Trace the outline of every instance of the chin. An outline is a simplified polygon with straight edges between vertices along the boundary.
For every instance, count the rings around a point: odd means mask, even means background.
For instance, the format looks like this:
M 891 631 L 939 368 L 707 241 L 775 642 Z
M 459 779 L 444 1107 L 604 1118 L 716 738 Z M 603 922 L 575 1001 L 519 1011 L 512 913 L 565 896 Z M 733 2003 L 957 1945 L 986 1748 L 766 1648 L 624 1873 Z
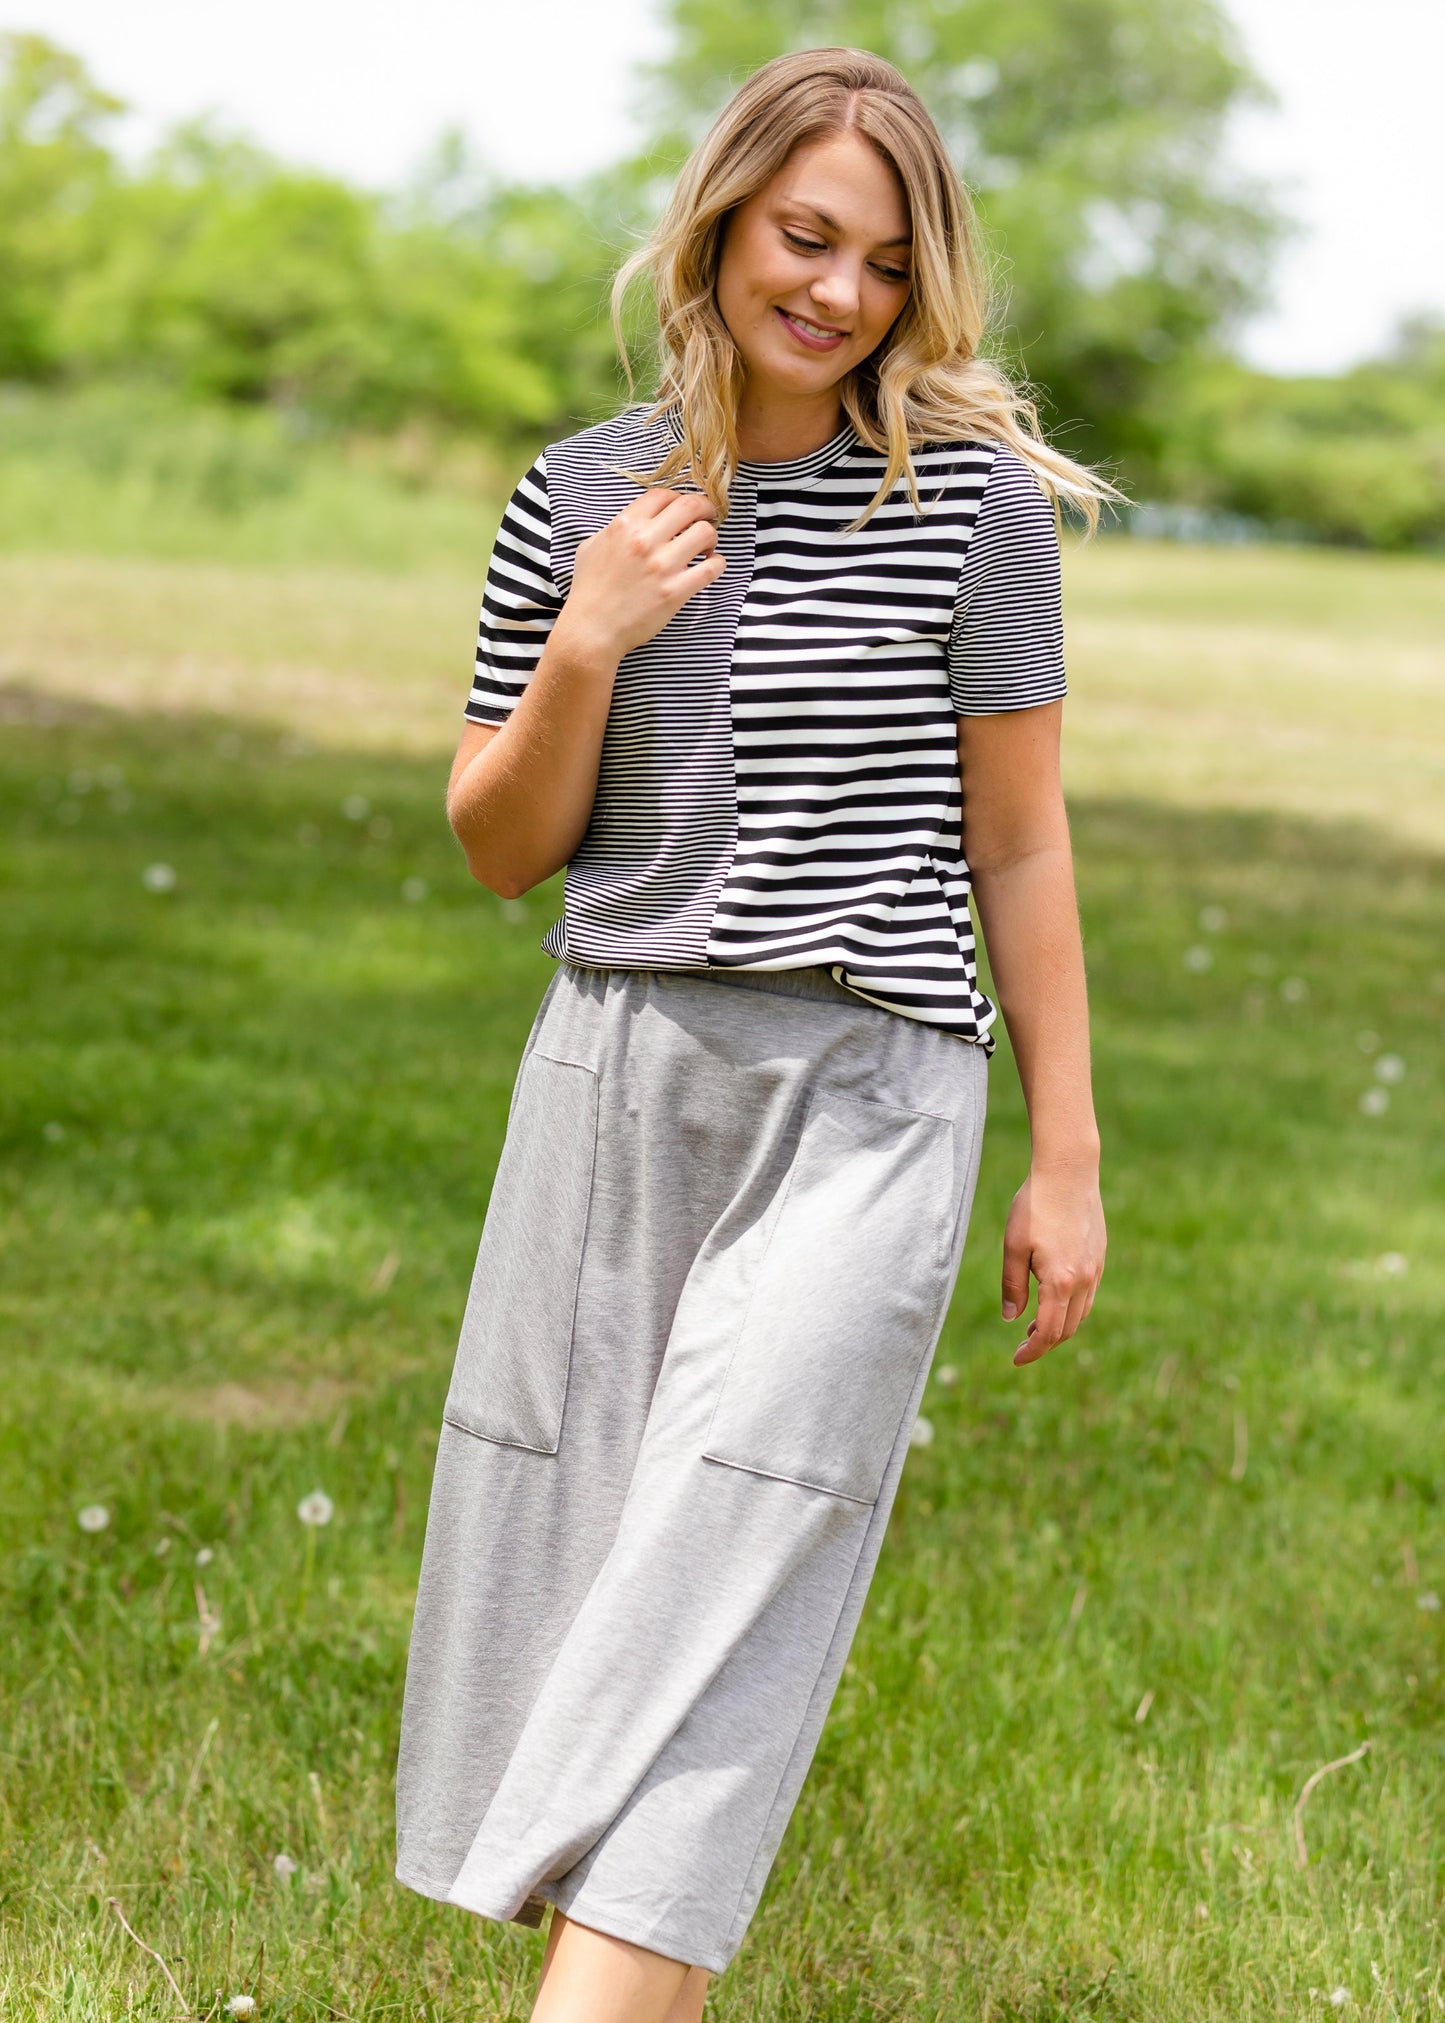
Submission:
M 821 358 L 815 362 L 801 360 L 793 355 L 778 359 L 761 359 L 753 369 L 759 377 L 768 380 L 781 389 L 801 395 L 815 395 L 830 389 L 846 376 L 847 367 L 837 367 L 832 358 Z

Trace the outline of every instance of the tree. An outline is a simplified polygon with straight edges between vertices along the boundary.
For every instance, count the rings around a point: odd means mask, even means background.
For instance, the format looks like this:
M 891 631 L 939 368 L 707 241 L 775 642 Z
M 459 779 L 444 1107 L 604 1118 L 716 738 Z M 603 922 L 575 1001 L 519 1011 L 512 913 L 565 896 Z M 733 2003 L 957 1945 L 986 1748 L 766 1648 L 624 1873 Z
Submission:
M 647 74 L 647 105 L 658 138 L 651 159 L 676 163 L 743 76 L 784 50 L 835 45 L 862 46 L 896 63 L 926 99 L 976 200 L 1002 307 L 989 349 L 1038 390 L 1050 430 L 1073 455 L 1118 457 L 1126 479 L 1153 474 L 1161 447 L 1162 386 L 1262 298 L 1269 256 L 1288 227 L 1259 188 L 1230 176 L 1221 159 L 1226 119 L 1238 104 L 1271 96 L 1247 66 L 1216 0 L 923 0 L 670 0 L 672 51 Z
M 59 371 L 61 360 L 56 318 L 65 287 L 96 258 L 96 214 L 102 198 L 115 180 L 114 164 L 103 137 L 106 127 L 124 108 L 122 102 L 93 84 L 81 60 L 35 34 L 0 33 L 0 378 L 45 378 Z

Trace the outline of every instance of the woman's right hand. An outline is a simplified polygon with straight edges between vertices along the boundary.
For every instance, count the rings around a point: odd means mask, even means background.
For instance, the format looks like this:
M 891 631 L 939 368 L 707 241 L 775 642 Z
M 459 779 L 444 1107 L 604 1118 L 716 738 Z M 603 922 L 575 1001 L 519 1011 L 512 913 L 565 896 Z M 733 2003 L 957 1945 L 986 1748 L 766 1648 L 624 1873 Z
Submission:
M 585 538 L 578 546 L 571 589 L 552 632 L 563 635 L 572 647 L 615 661 L 659 632 L 690 597 L 722 576 L 726 560 L 717 550 L 716 512 L 705 495 L 658 487 L 640 493 L 598 534 Z

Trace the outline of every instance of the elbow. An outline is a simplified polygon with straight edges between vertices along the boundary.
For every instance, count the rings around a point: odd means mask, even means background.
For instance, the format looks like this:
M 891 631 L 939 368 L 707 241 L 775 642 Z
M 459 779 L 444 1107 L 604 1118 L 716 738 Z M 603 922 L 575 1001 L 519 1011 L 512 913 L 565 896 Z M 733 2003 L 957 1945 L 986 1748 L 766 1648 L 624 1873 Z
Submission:
M 537 881 L 525 878 L 511 868 L 483 860 L 469 852 L 466 860 L 469 873 L 474 880 L 501 899 L 510 900 L 523 897 Z

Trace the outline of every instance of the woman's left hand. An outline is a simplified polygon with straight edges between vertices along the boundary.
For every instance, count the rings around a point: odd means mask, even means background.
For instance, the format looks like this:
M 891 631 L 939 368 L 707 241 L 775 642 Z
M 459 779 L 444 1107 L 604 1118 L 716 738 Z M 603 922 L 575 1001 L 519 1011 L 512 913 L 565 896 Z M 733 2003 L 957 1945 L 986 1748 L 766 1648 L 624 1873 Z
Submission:
M 1003 1318 L 1012 1321 L 1024 1311 L 1030 1296 L 1030 1275 L 1038 1281 L 1038 1311 L 1013 1356 L 1014 1365 L 1030 1364 L 1076 1332 L 1091 1310 L 1104 1267 L 1106 1244 L 1105 1222 L 1096 1167 L 1033 1168 L 1012 1201 L 1005 1234 L 1002 1282 Z

